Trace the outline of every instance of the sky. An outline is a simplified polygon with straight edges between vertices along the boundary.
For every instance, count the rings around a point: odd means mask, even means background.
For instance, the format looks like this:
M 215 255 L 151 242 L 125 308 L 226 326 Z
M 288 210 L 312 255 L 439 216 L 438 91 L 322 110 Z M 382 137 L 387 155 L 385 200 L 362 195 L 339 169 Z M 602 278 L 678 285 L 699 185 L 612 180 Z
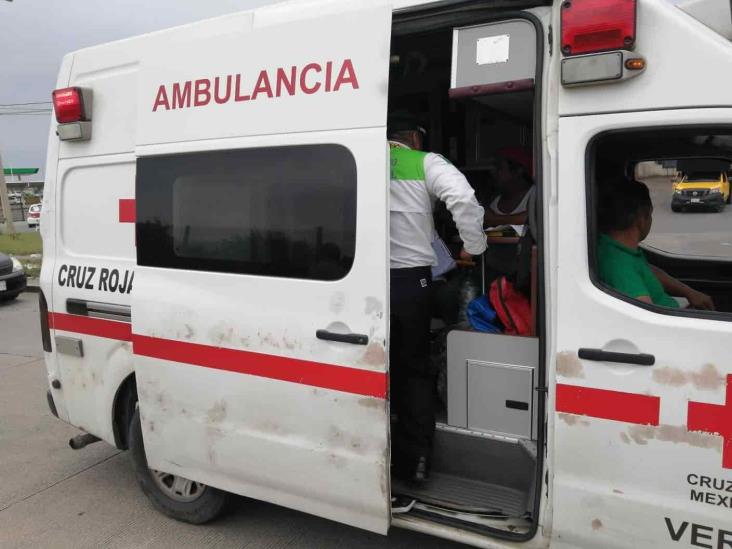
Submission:
M 6 168 L 40 167 L 38 179 L 42 179 L 45 166 L 48 135 L 52 114 L 7 115 L 9 108 L 2 105 L 50 101 L 63 54 L 82 48 L 220 15 L 249 9 L 279 0 L 14 0 L 10 2 L 0 0 L 0 154 Z M 44 108 L 46 105 L 35 105 L 30 108 Z

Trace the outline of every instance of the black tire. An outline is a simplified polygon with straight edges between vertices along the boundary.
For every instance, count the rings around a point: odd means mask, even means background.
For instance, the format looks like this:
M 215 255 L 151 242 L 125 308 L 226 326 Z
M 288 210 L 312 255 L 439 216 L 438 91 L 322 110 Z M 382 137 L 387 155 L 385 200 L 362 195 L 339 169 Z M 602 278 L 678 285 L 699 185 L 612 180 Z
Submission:
M 682 209 L 681 207 L 676 205 L 672 205 L 671 207 L 672 211 L 677 213 L 681 211 Z
M 211 521 L 221 514 L 227 502 L 228 494 L 222 491 L 206 485 L 200 485 L 202 489 L 194 501 L 178 501 L 172 498 L 162 490 L 153 476 L 153 472 L 148 467 L 143 442 L 139 409 L 136 409 L 129 427 L 129 450 L 136 478 L 142 490 L 156 509 L 166 515 L 177 520 L 193 524 L 201 524 Z
M 732 188 L 728 194 L 726 201 L 726 204 L 732 204 Z

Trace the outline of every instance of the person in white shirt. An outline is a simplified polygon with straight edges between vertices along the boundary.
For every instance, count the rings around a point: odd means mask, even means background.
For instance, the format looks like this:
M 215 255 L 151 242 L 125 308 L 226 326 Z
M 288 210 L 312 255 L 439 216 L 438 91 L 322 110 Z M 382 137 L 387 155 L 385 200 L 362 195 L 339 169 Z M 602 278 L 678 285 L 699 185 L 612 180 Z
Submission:
M 498 160 L 495 170 L 496 186 L 499 194 L 492 200 L 485 215 L 485 227 L 494 227 L 502 225 L 523 225 L 527 224 L 529 196 L 534 187 L 532 178 L 533 162 L 529 152 L 519 148 L 505 148 L 498 152 Z
M 533 164 L 531 153 L 521 148 L 504 148 L 498 152 L 498 160 L 493 173 L 498 194 L 490 203 L 486 210 L 484 223 L 486 228 L 512 225 L 518 228 L 519 236 L 523 235 L 528 218 L 528 205 L 535 187 L 532 180 Z M 517 267 L 517 258 L 518 246 L 509 244 L 493 245 L 485 256 L 486 278 L 489 281 L 501 275 L 513 274 Z
M 391 322 L 390 333 L 390 365 L 392 411 L 398 416 L 393 433 L 393 463 L 395 476 L 418 482 L 428 480 L 435 425 L 436 375 L 430 363 L 431 267 L 436 264 L 436 257 L 431 244 L 434 237 L 433 205 L 438 200 L 444 201 L 456 224 L 463 243 L 461 259 L 469 259 L 486 251 L 486 240 L 483 231 L 484 210 L 477 202 L 474 191 L 463 174 L 442 156 L 422 151 L 424 132 L 415 118 L 405 114 L 396 114 L 389 117 L 388 130 L 391 163 L 390 208 Z

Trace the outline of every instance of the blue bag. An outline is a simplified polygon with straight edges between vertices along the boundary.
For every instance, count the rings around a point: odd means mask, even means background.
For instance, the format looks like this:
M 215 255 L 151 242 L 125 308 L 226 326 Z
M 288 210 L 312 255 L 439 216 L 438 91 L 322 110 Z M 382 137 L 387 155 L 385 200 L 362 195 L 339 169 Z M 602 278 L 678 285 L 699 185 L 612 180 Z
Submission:
M 496 312 L 485 295 L 481 295 L 470 302 L 467 309 L 467 318 L 472 328 L 478 331 L 492 333 L 502 333 L 502 328 Z

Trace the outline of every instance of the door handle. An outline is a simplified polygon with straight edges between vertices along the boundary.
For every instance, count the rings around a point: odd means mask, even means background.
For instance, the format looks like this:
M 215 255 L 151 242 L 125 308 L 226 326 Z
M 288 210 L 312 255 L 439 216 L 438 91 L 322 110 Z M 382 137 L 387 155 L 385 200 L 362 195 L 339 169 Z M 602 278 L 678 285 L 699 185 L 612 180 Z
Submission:
M 66 300 L 67 313 L 126 322 L 131 322 L 131 307 L 128 305 L 122 305 L 103 302 L 97 302 L 70 298 Z
M 369 336 L 362 334 L 356 334 L 352 333 L 344 334 L 331 332 L 323 329 L 316 330 L 316 338 L 323 340 L 335 341 L 357 345 L 367 345 L 369 341 Z
M 655 363 L 655 356 L 650 354 L 638 353 L 625 353 L 606 351 L 601 349 L 585 348 L 578 349 L 578 358 L 593 361 L 603 361 L 619 363 L 624 363 L 643 366 L 653 366 Z

